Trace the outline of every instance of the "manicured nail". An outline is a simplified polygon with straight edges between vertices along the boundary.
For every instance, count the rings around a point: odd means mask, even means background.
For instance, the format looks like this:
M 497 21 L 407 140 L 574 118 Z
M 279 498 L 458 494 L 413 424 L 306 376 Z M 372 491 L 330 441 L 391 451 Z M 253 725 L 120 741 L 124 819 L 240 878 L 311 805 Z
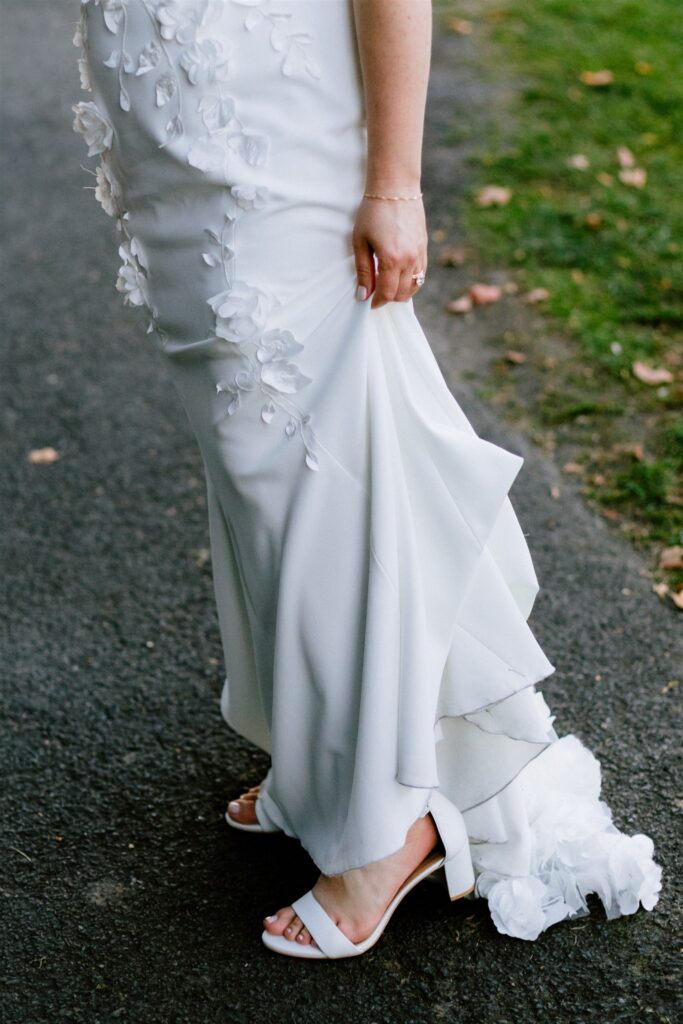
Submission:
M 358 285 L 356 292 L 356 298 L 360 301 L 364 301 L 367 297 L 368 293 L 366 288 L 362 285 Z

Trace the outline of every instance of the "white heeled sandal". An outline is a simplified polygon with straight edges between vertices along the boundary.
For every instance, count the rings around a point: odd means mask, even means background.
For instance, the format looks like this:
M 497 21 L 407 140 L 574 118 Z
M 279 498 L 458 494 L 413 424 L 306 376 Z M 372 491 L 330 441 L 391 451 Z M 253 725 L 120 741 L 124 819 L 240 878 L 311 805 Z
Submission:
M 313 959 L 332 959 L 362 955 L 378 941 L 396 908 L 411 889 L 443 868 L 449 897 L 452 902 L 473 892 L 475 885 L 475 877 L 470 852 L 469 841 L 464 821 L 458 808 L 435 789 L 431 795 L 427 812 L 432 814 L 446 854 L 432 852 L 408 877 L 399 889 L 371 934 L 355 945 L 335 924 L 310 890 L 290 904 L 318 946 L 302 944 L 279 935 L 273 935 L 265 929 L 262 933 L 262 942 L 271 950 L 290 956 Z

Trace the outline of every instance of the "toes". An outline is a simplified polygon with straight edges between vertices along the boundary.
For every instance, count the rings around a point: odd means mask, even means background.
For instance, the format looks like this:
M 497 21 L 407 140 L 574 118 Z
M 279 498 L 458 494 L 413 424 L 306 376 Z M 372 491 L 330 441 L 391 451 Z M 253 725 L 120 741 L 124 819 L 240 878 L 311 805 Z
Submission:
M 296 937 L 296 941 L 301 944 L 310 944 L 313 942 L 312 937 L 307 929 L 304 925 L 301 930 Z
M 295 941 L 304 927 L 303 923 L 299 917 L 295 914 L 289 925 L 284 930 L 284 936 L 289 940 Z
M 279 909 L 274 916 L 274 920 L 264 919 L 263 923 L 266 930 L 275 935 L 282 935 L 295 916 L 294 910 L 290 907 Z
M 228 812 L 231 817 L 245 824 L 254 824 L 258 822 L 255 810 L 255 802 L 252 800 L 246 801 L 241 797 L 237 800 L 231 801 L 228 806 Z

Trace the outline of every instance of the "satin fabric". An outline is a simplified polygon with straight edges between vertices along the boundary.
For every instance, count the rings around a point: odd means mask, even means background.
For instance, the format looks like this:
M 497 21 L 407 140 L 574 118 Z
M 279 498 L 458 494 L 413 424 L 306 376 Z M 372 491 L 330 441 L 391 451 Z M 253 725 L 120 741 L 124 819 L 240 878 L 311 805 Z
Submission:
M 527 623 L 539 586 L 525 538 L 507 494 L 525 460 L 477 435 L 445 383 L 410 301 L 373 309 L 357 299 L 351 231 L 364 184 L 366 139 L 364 100 L 351 3 L 346 0 L 93 0 L 83 5 L 78 37 L 82 83 L 92 96 L 75 107 L 75 126 L 99 160 L 97 197 L 119 226 L 122 265 L 117 284 L 125 301 L 142 307 L 197 438 L 206 470 L 213 576 L 226 666 L 220 708 L 228 725 L 273 757 L 255 809 L 262 824 L 297 838 L 323 872 L 334 875 L 396 852 L 436 786 L 465 814 L 480 894 L 488 896 L 499 929 L 528 938 L 563 916 L 585 912 L 584 886 L 544 816 L 564 798 L 563 828 L 592 821 L 587 860 L 602 880 L 605 905 L 617 906 L 604 852 L 618 834 L 599 799 L 599 765 L 577 737 L 558 738 L 547 703 L 535 685 L 555 671 Z M 636 857 L 643 880 L 655 871 L 649 847 Z M 554 873 L 537 856 L 545 842 Z

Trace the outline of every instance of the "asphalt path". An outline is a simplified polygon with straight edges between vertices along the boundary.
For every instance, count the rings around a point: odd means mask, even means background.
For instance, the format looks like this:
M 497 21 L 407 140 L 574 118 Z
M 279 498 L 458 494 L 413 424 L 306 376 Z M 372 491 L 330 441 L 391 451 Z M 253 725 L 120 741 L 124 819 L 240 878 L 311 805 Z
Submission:
M 226 727 L 218 711 L 223 669 L 208 553 L 208 529 L 201 458 L 181 405 L 137 310 L 125 310 L 113 286 L 118 263 L 114 228 L 87 189 L 83 142 L 71 131 L 71 104 L 80 99 L 73 36 L 78 0 L 1 0 L 3 230 L 0 496 L 2 691 L 2 876 L 3 1020 L 28 1024 L 125 1021 L 137 1024 L 240 1024 L 260 1021 L 382 1024 L 566 1022 L 674 1022 L 676 1015 L 676 930 L 680 905 L 680 792 L 676 792 L 677 704 L 683 650 L 677 613 L 654 596 L 641 557 L 585 506 L 551 461 L 480 402 L 462 367 L 476 364 L 481 343 L 476 327 L 465 330 L 442 312 L 442 273 L 437 267 L 416 303 L 446 377 L 479 433 L 527 459 L 510 495 L 528 539 L 542 587 L 530 622 L 557 670 L 542 688 L 560 733 L 575 732 L 600 757 L 604 795 L 620 828 L 653 836 L 665 886 L 657 909 L 608 922 L 595 896 L 590 917 L 557 925 L 531 943 L 498 934 L 483 900 L 449 903 L 437 886 L 420 886 L 403 902 L 379 943 L 361 958 L 315 965 L 276 956 L 260 943 L 261 918 L 313 884 L 317 869 L 293 839 L 237 833 L 222 821 L 227 798 L 261 778 L 268 758 Z M 435 43 L 425 180 L 433 223 L 449 222 L 463 167 L 441 136 L 454 103 L 477 104 L 478 87 L 466 70 L 469 41 L 454 36 Z M 52 465 L 32 465 L 26 453 L 49 445 L 61 455 Z

